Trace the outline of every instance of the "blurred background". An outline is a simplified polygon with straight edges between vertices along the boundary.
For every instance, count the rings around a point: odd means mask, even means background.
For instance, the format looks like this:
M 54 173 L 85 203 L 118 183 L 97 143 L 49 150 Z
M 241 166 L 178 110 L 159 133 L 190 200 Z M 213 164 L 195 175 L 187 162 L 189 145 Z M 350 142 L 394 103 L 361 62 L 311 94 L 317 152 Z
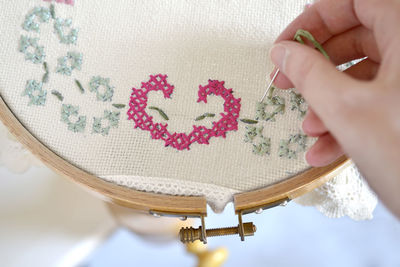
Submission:
M 176 219 L 167 219 L 133 214 L 128 210 L 110 206 L 88 192 L 44 167 L 32 167 L 24 174 L 16 174 L 0 166 L 0 266 L 10 267 L 23 266 L 88 266 L 92 267 L 155 266 L 196 266 L 198 261 L 194 255 L 187 252 L 185 247 L 177 240 L 176 235 L 181 222 Z M 244 215 L 244 221 L 253 221 L 257 227 L 257 233 L 243 242 L 236 236 L 208 238 L 208 249 L 212 251 L 219 248 L 226 248 L 229 254 L 223 266 L 325 266 L 400 267 L 400 222 L 379 203 L 376 209 L 373 220 L 356 222 L 347 218 L 329 219 L 312 207 L 303 207 L 290 202 L 286 207 L 279 207 L 265 211 L 261 215 Z M 210 211 L 206 221 L 207 227 L 218 227 L 238 224 L 231 205 L 228 205 L 223 214 L 214 214 Z M 197 226 L 199 221 L 191 221 Z

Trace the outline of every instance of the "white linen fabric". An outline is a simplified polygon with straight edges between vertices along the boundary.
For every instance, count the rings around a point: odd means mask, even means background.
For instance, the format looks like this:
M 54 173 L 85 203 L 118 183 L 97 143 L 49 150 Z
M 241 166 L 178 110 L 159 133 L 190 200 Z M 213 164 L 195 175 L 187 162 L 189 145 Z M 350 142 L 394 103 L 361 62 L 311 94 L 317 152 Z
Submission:
M 166 100 L 159 93 L 150 92 L 148 105 L 157 106 L 169 115 L 168 127 L 169 131 L 190 132 L 193 124 L 211 127 L 213 120 L 218 120 L 223 109 L 223 100 L 215 96 L 208 96 L 208 103 L 196 103 L 199 85 L 206 85 L 209 79 L 224 81 L 226 88 L 233 88 L 235 98 L 241 98 L 240 118 L 254 118 L 255 105 L 265 89 L 267 77 L 273 66 L 268 57 L 268 51 L 277 35 L 303 10 L 307 1 L 279 0 L 268 1 L 262 0 L 245 1 L 235 0 L 188 1 L 124 0 L 113 1 L 103 0 L 90 1 L 76 0 L 74 6 L 54 2 L 56 18 L 71 19 L 73 28 L 79 29 L 76 45 L 60 43 L 52 18 L 47 22 L 40 23 L 40 32 L 26 31 L 21 26 L 27 14 L 35 7 L 49 7 L 50 3 L 39 0 L 2 1 L 0 49 L 0 92 L 3 99 L 18 118 L 38 139 L 56 153 L 75 165 L 105 180 L 140 190 L 168 194 L 191 195 L 204 195 L 210 205 L 218 211 L 222 210 L 233 194 L 266 186 L 286 179 L 309 168 L 301 153 L 294 159 L 278 157 L 279 141 L 301 132 L 301 120 L 297 111 L 289 109 L 289 93 L 280 90 L 276 94 L 286 98 L 287 107 L 284 115 L 277 115 L 276 122 L 264 122 L 264 135 L 271 139 L 271 153 L 268 157 L 252 154 L 252 145 L 243 142 L 246 124 L 239 123 L 239 130 L 228 132 L 226 138 L 211 138 L 209 145 L 192 144 L 189 151 L 179 151 L 170 147 L 165 147 L 162 140 L 151 140 L 149 132 L 134 128 L 134 122 L 127 119 L 127 111 L 132 87 L 140 88 L 142 82 L 147 82 L 151 74 L 167 74 L 169 83 L 175 86 L 171 99 Z M 48 92 L 44 106 L 28 105 L 29 97 L 22 95 L 28 80 L 41 81 L 44 72 L 42 65 L 25 60 L 24 54 L 17 50 L 22 35 L 38 39 L 38 44 L 44 47 L 45 59 L 49 68 L 49 81 L 42 86 Z M 86 116 L 87 122 L 83 132 L 73 133 L 61 119 L 61 104 L 70 104 L 79 107 L 79 115 Z M 121 111 L 120 120 L 117 128 L 112 127 L 107 135 L 96 134 L 93 129 L 94 117 L 101 117 L 105 110 Z M 111 102 L 97 101 L 95 93 L 89 91 L 91 78 L 96 76 L 109 78 L 114 90 Z M 75 69 L 70 76 L 56 73 L 59 58 L 65 56 L 70 52 L 82 53 L 83 58 L 81 70 Z M 195 122 L 194 118 L 206 112 L 218 114 L 215 118 Z M 65 97 L 62 102 L 50 93 L 53 89 L 58 91 Z M 157 113 L 148 111 L 156 122 L 165 123 Z M 79 80 L 86 90 L 82 95 L 74 80 Z M 126 104 L 125 108 L 118 110 L 111 104 Z M 67 25 L 63 31 L 68 34 L 69 30 Z

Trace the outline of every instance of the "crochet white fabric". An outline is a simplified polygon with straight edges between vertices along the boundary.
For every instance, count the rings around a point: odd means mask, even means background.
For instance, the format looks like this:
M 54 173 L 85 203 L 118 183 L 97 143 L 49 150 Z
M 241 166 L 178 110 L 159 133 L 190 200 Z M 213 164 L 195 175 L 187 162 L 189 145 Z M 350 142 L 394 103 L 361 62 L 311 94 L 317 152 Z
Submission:
M 296 203 L 306 206 L 313 206 L 328 217 L 335 218 L 339 218 L 344 216 L 348 216 L 354 220 L 361 220 L 372 219 L 374 210 L 377 204 L 377 197 L 371 190 L 366 182 L 354 164 L 348 167 L 338 175 L 325 184 L 311 192 L 296 199 L 295 200 Z
M 27 171 L 31 166 L 43 166 L 42 163 L 27 150 L 10 134 L 5 126 L 0 122 L 0 166 L 3 166 L 11 171 L 15 173 L 23 173 Z
M 375 194 L 371 191 L 355 166 L 348 167 L 340 174 L 324 185 L 305 195 L 296 199 L 295 202 L 301 205 L 308 206 L 313 206 L 326 216 L 333 218 L 338 218 L 344 216 L 348 216 L 355 220 L 359 220 L 372 219 L 377 200 Z M 221 212 L 224 208 L 226 204 L 232 200 L 232 195 L 239 192 L 224 188 L 222 189 L 216 186 L 211 186 L 206 189 L 202 188 L 201 185 L 185 185 L 178 181 L 172 182 L 160 181 L 158 189 L 154 184 L 148 184 L 147 180 L 142 177 L 137 177 L 133 180 L 126 177 L 104 177 L 105 180 L 112 182 L 118 181 L 118 184 L 139 190 L 161 193 L 168 191 L 172 194 L 181 195 L 206 195 L 210 196 L 208 200 L 212 209 L 217 212 Z M 3 166 L 16 173 L 22 173 L 28 170 L 32 166 L 44 166 L 9 133 L 4 125 L 0 122 L 0 166 Z
M 265 136 L 271 139 L 271 152 L 269 156 L 260 156 L 252 153 L 252 145 L 243 142 L 246 124 L 240 123 L 237 131 L 229 131 L 225 138 L 219 137 L 210 139 L 210 144 L 193 144 L 188 151 L 178 151 L 171 147 L 164 147 L 163 141 L 150 139 L 150 133 L 134 127 L 134 122 L 126 118 L 132 87 L 139 88 L 142 82 L 147 82 L 150 74 L 168 74 L 168 82 L 176 86 L 171 99 L 166 100 L 157 92 L 151 92 L 148 105 L 156 106 L 166 111 L 169 117 L 168 130 L 188 133 L 193 125 L 210 127 L 214 118 L 197 122 L 193 119 L 206 112 L 216 113 L 215 120 L 220 119 L 224 107 L 220 97 L 210 96 L 207 103 L 196 103 L 199 85 L 206 85 L 209 79 L 224 81 L 227 88 L 233 88 L 233 95 L 241 100 L 240 118 L 254 118 L 255 105 L 265 89 L 267 73 L 274 67 L 268 58 L 268 51 L 277 35 L 301 12 L 308 1 L 279 0 L 265 1 L 219 0 L 201 1 L 121 0 L 117 1 L 101 0 L 92 1 L 76 0 L 74 6 L 54 2 L 55 10 L 54 14 L 46 13 L 50 3 L 39 0 L 20 0 L 16 1 L 1 1 L 0 43 L 0 90 L 1 96 L 25 127 L 45 145 L 70 162 L 86 171 L 106 180 L 140 190 L 169 194 L 204 195 L 211 206 L 220 211 L 231 198 L 232 194 L 267 186 L 286 179 L 309 168 L 303 157 L 303 153 L 299 153 L 297 159 L 280 158 L 278 154 L 280 141 L 301 132 L 301 122 L 298 111 L 290 109 L 288 91 L 277 91 L 277 95 L 286 98 L 287 106 L 285 114 L 278 116 L 276 122 L 262 122 Z M 34 96 L 22 95 L 30 80 L 41 81 L 44 73 L 42 64 L 35 64 L 30 61 L 40 62 L 40 55 L 32 58 L 29 54 L 36 51 L 30 46 L 25 50 L 19 46 L 22 38 L 38 38 L 38 45 L 43 47 L 50 74 L 49 81 L 41 87 L 48 93 L 44 105 L 28 105 Z M 73 132 L 61 118 L 61 104 L 69 104 L 79 107 L 79 115 L 86 116 L 86 123 L 81 132 Z M 103 102 L 94 92 L 90 92 L 90 82 L 94 76 L 106 77 L 114 88 L 112 100 Z M 95 130 L 95 119 L 103 116 L 105 110 L 121 113 L 118 125 L 99 135 Z M 79 61 L 66 53 L 82 54 L 82 65 L 69 73 L 65 68 L 72 64 L 79 65 Z M 149 111 L 156 122 L 164 123 L 161 117 L 153 111 Z M 63 95 L 63 101 L 50 94 L 55 89 Z M 78 89 L 75 80 L 79 80 L 85 89 L 84 95 Z M 79 29 L 76 40 L 69 26 Z M 126 104 L 124 109 L 117 109 L 111 104 Z M 40 32 L 35 29 L 37 22 Z M 63 58 L 67 66 L 62 66 Z

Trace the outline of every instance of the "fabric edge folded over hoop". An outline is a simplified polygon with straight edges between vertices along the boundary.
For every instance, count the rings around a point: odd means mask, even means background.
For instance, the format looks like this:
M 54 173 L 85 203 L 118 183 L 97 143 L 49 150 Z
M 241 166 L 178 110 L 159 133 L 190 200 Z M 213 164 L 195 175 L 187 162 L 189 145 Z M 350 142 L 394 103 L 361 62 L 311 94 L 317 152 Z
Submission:
M 206 199 L 208 204 L 215 213 L 222 213 L 226 205 L 233 200 L 233 195 L 240 192 L 240 191 L 220 186 L 195 182 L 153 177 L 150 180 L 148 177 L 144 177 L 124 175 L 113 175 L 109 176 L 103 176 L 99 177 L 106 181 L 140 191 L 152 193 L 165 194 L 179 196 L 204 196 Z

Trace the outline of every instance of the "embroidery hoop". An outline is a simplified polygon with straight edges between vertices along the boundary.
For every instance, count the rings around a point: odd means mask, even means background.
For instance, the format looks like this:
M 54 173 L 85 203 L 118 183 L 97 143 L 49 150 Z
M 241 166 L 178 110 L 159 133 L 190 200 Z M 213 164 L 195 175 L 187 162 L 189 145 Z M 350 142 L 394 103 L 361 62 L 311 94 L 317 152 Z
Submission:
M 13 114 L 11 110 L 15 110 L 12 102 L 16 99 L 16 95 L 12 96 L 0 94 L 1 99 L 0 108 L 0 116 L 4 123 L 17 138 L 44 162 L 59 173 L 95 192 L 109 201 L 138 210 L 151 213 L 157 216 L 161 214 L 183 217 L 199 217 L 203 220 L 201 230 L 190 229 L 182 232 L 188 235 L 181 237 L 186 241 L 193 238 L 193 234 L 206 243 L 206 232 L 203 218 L 207 215 L 205 197 L 181 197 L 162 194 L 145 193 L 107 182 L 94 175 L 72 165 L 64 158 L 58 155 L 50 149 L 51 145 L 45 146 L 46 142 L 41 142 L 41 136 L 33 130 L 29 132 L 30 125 L 21 118 L 19 112 Z M 264 188 L 235 195 L 234 199 L 235 211 L 239 217 L 239 227 L 235 231 L 241 235 L 243 241 L 245 234 L 252 234 L 253 229 L 247 227 L 242 221 L 242 215 L 277 205 L 285 202 L 311 190 L 335 175 L 345 164 L 347 160 L 343 158 L 334 164 L 325 168 L 312 169 L 286 180 Z M 204 78 L 212 77 L 215 73 L 211 72 L 202 76 L 200 80 L 204 83 Z M 129 82 L 129 86 L 138 86 L 140 80 L 137 76 L 134 83 Z M 76 67 L 80 66 L 81 54 L 77 54 Z M 233 86 L 235 90 L 243 90 L 244 86 Z M 153 67 L 144 72 L 148 74 L 155 71 Z M 254 84 L 252 86 L 259 89 L 264 85 Z M 215 74 L 224 79 L 227 75 Z M 12 91 L 12 86 L 4 86 Z M 41 114 L 40 118 L 44 118 L 47 114 Z M 53 130 L 53 124 L 47 124 L 52 126 L 49 130 Z M 70 145 L 73 151 L 77 148 Z M 10 101 L 8 107 L 5 100 Z M 97 75 L 95 70 L 91 75 Z M 229 179 L 231 174 L 225 174 Z M 170 74 L 166 70 L 163 74 Z M 30 117 L 37 118 L 37 114 Z M 80 151 L 85 154 L 89 151 Z M 264 65 L 260 69 L 266 69 Z M 11 46 L 13 52 L 15 47 Z M 22 60 L 20 53 L 18 57 Z M 17 64 L 18 71 L 20 65 Z M 174 79 L 170 79 L 173 84 Z M 228 78 L 227 83 L 231 83 Z M 99 159 L 95 158 L 98 163 Z M 26 127 L 21 122 L 25 123 Z
M 78 168 L 56 154 L 44 145 L 29 132 L 19 121 L 9 108 L 0 95 L 0 119 L 16 138 L 45 164 L 59 174 L 82 186 L 107 201 L 130 208 L 136 211 L 144 212 L 158 216 L 174 216 L 184 218 L 192 217 L 201 218 L 202 224 L 200 228 L 200 235 L 199 239 L 206 243 L 206 238 L 205 223 L 204 219 L 207 215 L 206 199 L 204 197 L 176 196 L 143 192 L 132 189 L 107 182 Z M 331 179 L 339 173 L 345 168 L 350 165 L 350 161 L 346 157 L 342 157 L 326 167 L 316 168 L 312 168 L 291 178 L 264 188 L 234 195 L 234 208 L 239 220 L 238 232 L 243 242 L 246 233 L 242 219 L 242 215 L 254 212 L 259 213 L 260 211 L 280 205 L 284 205 L 289 201 L 311 191 Z M 192 241 L 188 237 L 185 241 Z

